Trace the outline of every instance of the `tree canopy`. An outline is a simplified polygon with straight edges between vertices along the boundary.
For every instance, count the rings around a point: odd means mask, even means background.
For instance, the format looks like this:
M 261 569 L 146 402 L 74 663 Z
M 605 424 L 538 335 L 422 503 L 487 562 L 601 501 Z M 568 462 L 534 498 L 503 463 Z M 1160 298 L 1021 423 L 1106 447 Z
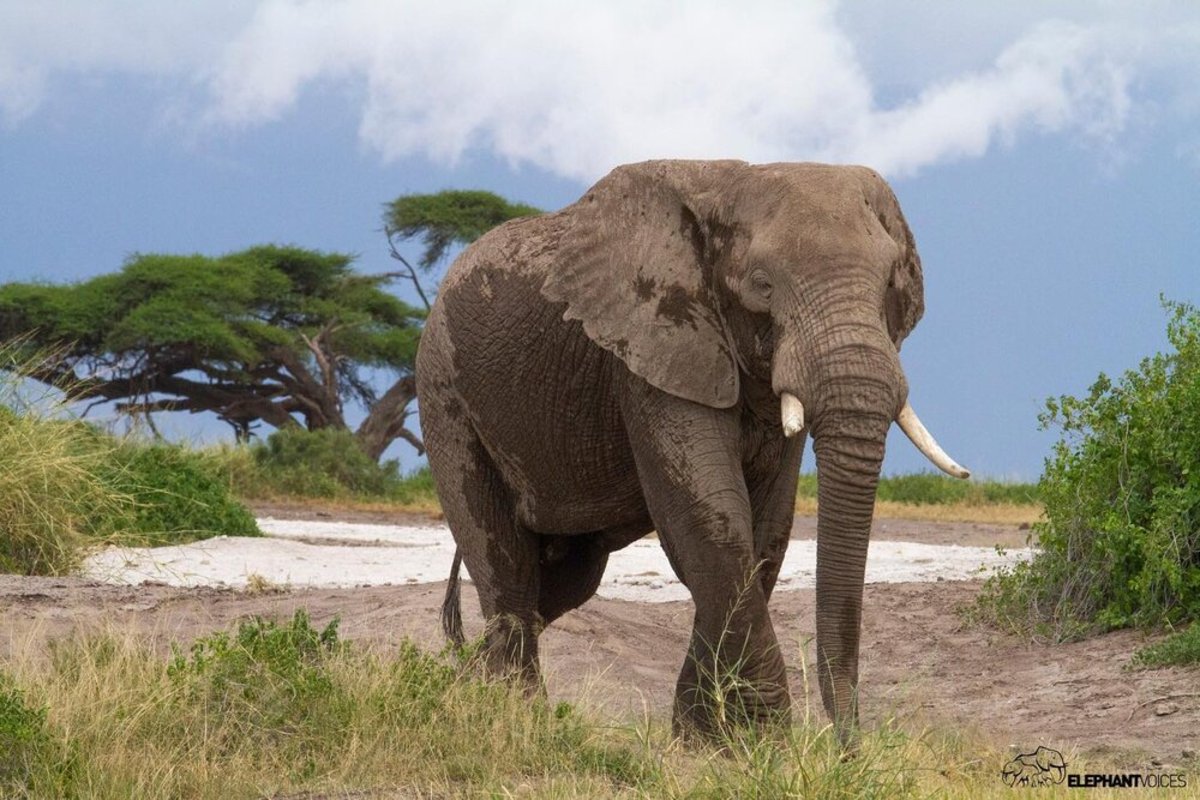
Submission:
M 402 195 L 384 206 L 383 223 L 392 256 L 404 266 L 403 271 L 363 276 L 352 269 L 353 256 L 268 244 L 221 256 L 154 254 L 134 254 L 119 271 L 74 284 L 12 283 L 0 285 L 0 339 L 19 343 L 9 351 L 25 364 L 38 364 L 30 376 L 61 389 L 72 402 L 113 403 L 119 412 L 144 417 L 153 429 L 155 411 L 211 412 L 232 426 L 239 439 L 246 439 L 260 422 L 279 429 L 302 422 L 309 430 L 346 429 L 345 403 L 359 403 L 368 413 L 354 434 L 361 448 L 375 461 L 399 437 L 423 452 L 423 443 L 407 425 L 415 395 L 414 360 L 429 299 L 416 269 L 401 255 L 396 242 L 419 238 L 424 249 L 417 264 L 428 275 L 454 245 L 467 245 L 497 224 L 541 211 L 485 191 L 448 190 L 435 194 Z M 398 276 L 411 281 L 426 309 L 412 307 L 384 288 Z M 396 381 L 380 396 L 372 384 L 373 371 L 394 372 Z
M 521 203 L 513 203 L 491 192 L 480 190 L 447 190 L 434 194 L 403 195 L 387 204 L 384 215 L 385 231 L 389 238 L 411 239 L 420 235 L 424 251 L 418 265 L 428 271 L 444 258 L 449 248 L 455 244 L 469 244 L 497 225 L 516 218 L 542 214 L 540 209 Z
M 421 443 L 404 425 L 415 390 L 412 371 L 423 312 L 406 304 L 382 288 L 391 278 L 355 274 L 350 255 L 276 246 L 260 246 L 222 256 L 145 254 L 131 256 L 120 271 L 70 285 L 11 283 L 0 286 L 0 338 L 21 340 L 23 347 L 42 354 L 34 377 L 63 390 L 71 400 L 114 401 L 122 412 L 147 414 L 163 410 L 211 411 L 233 426 L 241 439 L 260 421 L 279 428 L 301 418 L 309 429 L 347 428 L 343 404 L 350 398 L 366 406 L 369 415 L 357 433 L 365 450 L 376 459 L 397 436 Z M 379 397 L 362 370 L 381 367 L 397 373 L 398 381 Z

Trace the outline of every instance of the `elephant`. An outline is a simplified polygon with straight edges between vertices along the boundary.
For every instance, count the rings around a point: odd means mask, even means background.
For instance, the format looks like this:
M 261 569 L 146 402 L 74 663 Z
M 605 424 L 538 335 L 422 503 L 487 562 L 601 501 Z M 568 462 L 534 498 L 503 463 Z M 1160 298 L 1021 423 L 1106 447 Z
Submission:
M 547 624 L 594 596 L 610 553 L 655 530 L 671 566 L 694 600 L 693 630 L 673 698 L 673 725 L 682 734 L 716 735 L 731 725 L 764 725 L 789 718 L 788 680 L 767 606 L 789 541 L 802 448 L 811 434 L 818 475 L 816 662 L 823 703 L 843 744 L 856 738 L 858 663 L 864 570 L 885 437 L 894 420 L 935 465 L 956 476 L 969 475 L 936 444 L 911 408 L 897 351 L 924 312 L 922 268 L 912 235 L 890 186 L 871 168 L 806 163 L 662 160 L 620 166 L 559 212 L 507 222 L 469 246 L 450 267 L 426 323 L 415 362 L 421 426 L 439 498 L 458 549 L 442 613 L 450 638 L 462 642 L 458 572 L 464 560 L 476 587 L 486 626 L 481 657 L 489 669 L 540 686 L 538 636 Z

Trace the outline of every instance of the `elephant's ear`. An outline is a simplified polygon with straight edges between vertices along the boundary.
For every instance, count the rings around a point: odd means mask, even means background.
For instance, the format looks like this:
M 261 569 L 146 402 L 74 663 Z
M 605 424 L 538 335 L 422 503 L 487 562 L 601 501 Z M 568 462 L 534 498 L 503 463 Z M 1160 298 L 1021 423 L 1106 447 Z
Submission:
M 722 244 L 713 242 L 710 223 L 724 186 L 745 163 L 666 161 L 620 166 L 594 186 L 580 201 L 565 211 L 571 221 L 541 292 L 551 301 L 567 303 L 564 319 L 578 319 L 591 340 L 617 355 L 630 370 L 654 386 L 676 396 L 717 408 L 728 408 L 737 401 L 739 390 L 737 364 L 730 339 L 721 321 L 713 285 L 712 262 Z
M 865 197 L 881 223 L 898 247 L 899 255 L 892 268 L 884 298 L 884 312 L 890 337 L 898 349 L 923 315 L 924 306 L 922 266 L 913 236 L 892 190 L 878 173 L 866 168 L 861 168 Z

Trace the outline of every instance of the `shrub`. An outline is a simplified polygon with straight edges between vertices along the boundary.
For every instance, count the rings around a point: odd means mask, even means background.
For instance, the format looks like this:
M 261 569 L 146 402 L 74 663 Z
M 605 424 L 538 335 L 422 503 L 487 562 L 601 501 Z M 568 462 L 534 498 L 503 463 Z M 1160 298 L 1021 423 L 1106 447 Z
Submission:
M 432 477 L 427 467 L 423 467 L 406 476 L 400 476 L 395 460 L 377 464 L 361 450 L 353 434 L 345 430 L 325 429 L 311 432 L 298 427 L 274 431 L 265 441 L 245 446 L 220 446 L 206 450 L 206 455 L 240 496 L 247 498 L 289 497 L 386 501 L 410 505 L 433 506 L 437 503 Z
M 105 523 L 96 533 L 130 544 L 179 544 L 215 535 L 255 536 L 260 534 L 253 515 L 233 497 L 228 479 L 222 474 L 219 465 L 197 452 L 178 445 L 158 444 L 148 445 L 126 440 L 112 451 L 112 457 L 100 467 L 101 474 L 111 487 L 136 499 L 123 516 Z
M 229 752 L 249 747 L 273 753 L 297 775 L 305 778 L 325 768 L 333 750 L 340 749 L 352 709 L 351 699 L 332 679 L 328 660 L 339 648 L 337 619 L 319 631 L 312 627 L 307 612 L 299 609 L 285 626 L 259 618 L 241 623 L 233 637 L 222 631 L 195 641 L 188 657 L 177 650 L 167 672 L 184 689 L 187 704 L 204 709 L 205 726 L 217 739 L 211 743 L 218 751 Z
M 315 497 L 337 497 L 349 494 L 366 495 L 389 495 L 400 482 L 396 462 L 390 461 L 380 464 L 371 459 L 359 446 L 351 432 L 332 428 L 309 431 L 294 426 L 275 431 L 265 441 L 252 446 L 251 451 L 260 474 L 269 486 L 284 493 Z
M 0 672 L 0 794 L 7 797 L 29 792 L 36 778 L 53 762 L 67 766 L 58 741 L 53 738 L 47 726 L 45 709 L 29 705 L 23 693 L 6 674 Z
M 395 491 L 394 496 L 400 503 L 419 505 L 438 505 L 436 490 L 432 473 L 427 466 L 423 466 L 402 477 Z
M 1041 549 L 1033 560 L 990 580 L 978 606 L 987 618 L 1061 640 L 1123 626 L 1175 623 L 1200 617 L 1200 312 L 1190 305 L 1163 302 L 1169 313 L 1167 332 L 1172 351 L 1147 358 L 1114 382 L 1102 373 L 1084 398 L 1065 396 L 1049 400 L 1040 419 L 1043 427 L 1057 426 L 1063 433 L 1047 462 L 1039 487 L 1046 519 L 1035 527 Z
M 181 447 L 143 444 L 132 438 L 118 439 L 97 427 L 73 418 L 61 399 L 43 390 L 40 394 L 19 376 L 37 365 L 36 359 L 17 360 L 14 345 L 0 347 L 0 481 L 0 572 L 53 575 L 69 573 L 78 567 L 88 550 L 116 540 L 128 544 L 180 542 L 217 534 L 246 535 L 258 533 L 253 517 L 231 497 L 227 480 L 211 459 Z

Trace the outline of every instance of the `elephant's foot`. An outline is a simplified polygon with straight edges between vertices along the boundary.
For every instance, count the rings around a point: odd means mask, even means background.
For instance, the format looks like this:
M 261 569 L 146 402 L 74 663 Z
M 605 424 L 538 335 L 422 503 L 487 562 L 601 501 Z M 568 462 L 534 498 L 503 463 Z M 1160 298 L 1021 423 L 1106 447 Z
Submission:
M 752 731 L 759 735 L 786 728 L 791 722 L 790 697 L 783 681 L 779 679 L 753 679 L 731 668 L 690 670 L 685 667 L 674 701 L 673 726 L 674 735 L 686 741 L 723 742 L 740 731 Z
M 506 680 L 525 686 L 527 693 L 535 693 L 541 689 L 538 649 L 538 635 L 542 627 L 540 620 L 526 621 L 511 613 L 496 615 L 489 620 L 486 626 L 482 661 L 485 673 L 490 678 Z

